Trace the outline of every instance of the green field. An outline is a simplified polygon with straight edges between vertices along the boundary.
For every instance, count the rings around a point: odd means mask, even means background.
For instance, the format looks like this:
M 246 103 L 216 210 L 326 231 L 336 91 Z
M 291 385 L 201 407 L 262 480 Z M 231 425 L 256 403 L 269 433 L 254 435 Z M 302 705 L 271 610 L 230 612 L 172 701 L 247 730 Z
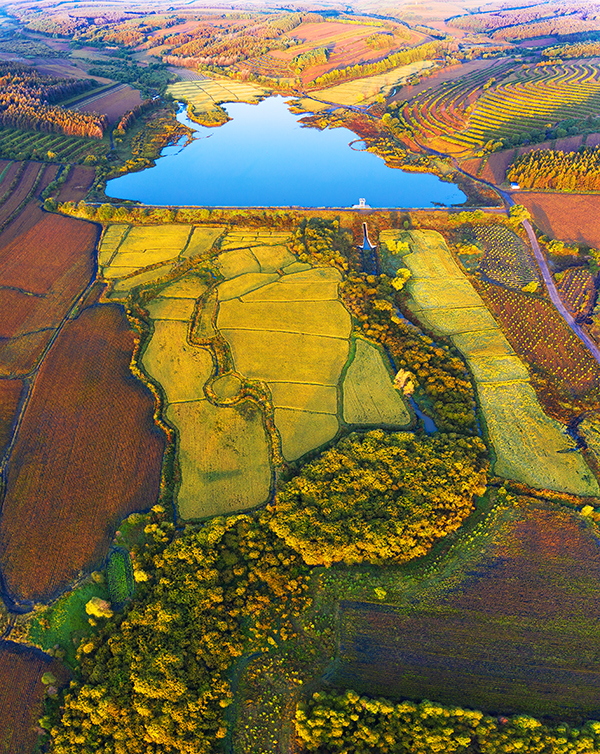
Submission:
M 89 154 L 99 158 L 107 154 L 111 148 L 107 138 L 101 140 L 54 133 L 46 134 L 35 131 L 26 131 L 10 127 L 0 128 L 0 157 L 18 160 L 38 160 L 47 159 L 53 162 L 82 163 Z M 48 157 L 48 152 L 53 154 L 52 158 Z

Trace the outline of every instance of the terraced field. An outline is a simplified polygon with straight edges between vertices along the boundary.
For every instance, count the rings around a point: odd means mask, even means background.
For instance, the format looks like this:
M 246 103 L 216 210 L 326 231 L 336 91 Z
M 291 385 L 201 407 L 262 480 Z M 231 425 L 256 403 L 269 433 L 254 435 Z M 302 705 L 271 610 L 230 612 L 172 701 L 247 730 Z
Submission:
M 496 456 L 494 468 L 498 475 L 524 482 L 534 487 L 559 490 L 584 495 L 598 494 L 598 486 L 586 464 L 579 454 L 567 452 L 573 445 L 558 422 L 545 415 L 530 384 L 528 371 L 505 337 L 481 299 L 453 258 L 442 236 L 434 231 L 384 231 L 380 240 L 410 240 L 412 252 L 402 257 L 412 276 L 407 285 L 412 300 L 411 309 L 421 322 L 430 330 L 450 338 L 465 357 L 476 382 L 479 400 L 488 435 Z
M 481 149 L 488 141 L 510 140 L 535 131 L 545 134 L 548 127 L 569 118 L 583 119 L 597 113 L 600 107 L 600 81 L 595 67 L 590 64 L 558 64 L 541 68 L 529 67 L 507 76 L 509 64 L 505 62 L 490 70 L 477 72 L 460 81 L 445 83 L 435 89 L 427 90 L 403 105 L 399 110 L 403 123 L 417 141 L 451 154 L 466 156 Z
M 468 127 L 463 138 L 482 144 L 488 140 L 511 136 L 516 133 L 546 128 L 546 124 L 574 117 L 584 118 L 598 112 L 600 105 L 600 84 L 596 68 L 590 65 L 559 65 L 546 69 L 546 77 L 506 83 L 491 90 L 479 100 L 470 117 Z

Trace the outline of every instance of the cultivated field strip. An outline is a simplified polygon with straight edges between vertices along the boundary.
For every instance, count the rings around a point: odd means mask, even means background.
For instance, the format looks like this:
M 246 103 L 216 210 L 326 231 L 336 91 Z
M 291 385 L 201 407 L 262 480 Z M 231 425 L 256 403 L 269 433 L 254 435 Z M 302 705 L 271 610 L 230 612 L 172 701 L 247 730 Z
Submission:
M 342 105 L 363 105 L 371 104 L 381 92 L 386 96 L 393 87 L 403 84 L 414 75 L 432 67 L 436 64 L 432 61 L 421 61 L 396 68 L 386 73 L 358 79 L 324 89 L 311 91 L 310 96 L 315 99 Z
M 496 474 L 524 482 L 533 487 L 563 491 L 584 495 L 598 494 L 599 488 L 582 457 L 570 451 L 574 444 L 562 430 L 562 426 L 544 413 L 530 384 L 528 371 L 507 340 L 477 293 L 453 258 L 442 236 L 434 231 L 385 231 L 381 237 L 384 242 L 395 234 L 398 240 L 410 239 L 411 252 L 401 258 L 412 274 L 407 287 L 413 301 L 410 308 L 428 329 L 450 338 L 466 359 L 477 385 L 480 407 L 496 457 L 494 467 Z

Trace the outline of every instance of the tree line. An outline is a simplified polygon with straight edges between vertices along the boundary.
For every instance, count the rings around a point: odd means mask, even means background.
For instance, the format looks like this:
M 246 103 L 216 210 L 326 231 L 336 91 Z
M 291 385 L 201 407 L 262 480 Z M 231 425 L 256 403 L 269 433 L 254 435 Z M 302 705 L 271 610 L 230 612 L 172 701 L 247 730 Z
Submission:
M 296 731 L 305 752 L 326 752 L 330 754 L 432 754 L 505 754 L 511 752 L 523 752 L 527 754 L 596 754 L 600 751 L 600 722 L 589 721 L 581 728 L 571 728 L 568 724 L 545 725 L 535 718 L 525 715 L 516 715 L 512 717 L 491 717 L 477 711 L 445 706 L 428 701 L 417 704 L 409 701 L 397 702 L 381 698 L 373 699 L 350 690 L 343 692 L 317 692 L 305 703 L 299 704 L 296 711 Z
M 385 72 L 393 68 L 419 61 L 430 60 L 448 54 L 456 45 L 446 41 L 442 42 L 436 41 L 426 43 L 422 45 L 392 54 L 380 61 L 355 65 L 333 70 L 317 77 L 311 85 L 317 88 L 329 86 L 335 83 Z
M 554 150 L 537 150 L 521 156 L 510 166 L 507 172 L 507 180 L 517 183 L 524 189 L 532 189 L 566 191 L 600 191 L 600 146 L 597 147 L 581 147 L 577 152 L 565 152 Z
M 106 115 L 89 114 L 67 109 L 52 103 L 86 90 L 90 85 L 83 82 L 71 82 L 37 75 L 28 70 L 16 69 L 6 66 L 0 66 L 0 126 L 39 131 L 46 133 L 62 133 L 73 136 L 80 136 L 101 139 L 108 126 L 108 120 Z

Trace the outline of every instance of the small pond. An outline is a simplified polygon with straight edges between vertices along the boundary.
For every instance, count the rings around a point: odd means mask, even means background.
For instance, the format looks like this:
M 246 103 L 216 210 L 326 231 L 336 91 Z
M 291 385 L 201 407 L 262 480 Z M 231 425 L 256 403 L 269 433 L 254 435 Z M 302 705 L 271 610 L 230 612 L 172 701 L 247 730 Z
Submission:
M 176 146 L 165 149 L 155 167 L 109 181 L 106 192 L 111 197 L 138 201 L 152 205 L 249 206 L 349 207 L 357 203 L 362 196 L 371 207 L 430 207 L 439 204 L 459 204 L 465 200 L 464 194 L 453 184 L 444 182 L 431 174 L 411 173 L 389 168 L 377 155 L 350 146 L 358 137 L 346 128 L 320 130 L 303 126 L 298 122 L 302 116 L 291 114 L 283 97 L 270 97 L 258 104 L 230 103 L 225 107 L 232 120 L 218 128 L 202 127 L 190 121 L 183 110 L 178 119 L 196 131 L 194 141 L 183 148 Z

